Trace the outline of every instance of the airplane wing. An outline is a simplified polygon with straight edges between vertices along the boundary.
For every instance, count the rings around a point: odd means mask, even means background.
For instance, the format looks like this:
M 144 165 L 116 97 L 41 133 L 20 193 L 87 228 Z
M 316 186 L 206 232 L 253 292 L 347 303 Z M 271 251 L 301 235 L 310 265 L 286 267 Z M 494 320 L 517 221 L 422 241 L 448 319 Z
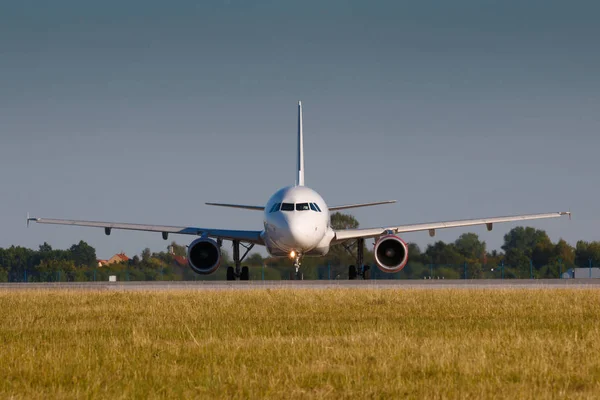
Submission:
M 262 231 L 229 230 L 192 227 L 185 227 L 121 223 L 92 221 L 36 218 L 27 217 L 27 223 L 34 222 L 42 224 L 49 224 L 66 225 L 90 227 L 104 228 L 106 234 L 109 235 L 113 229 L 158 232 L 162 233 L 163 239 L 167 239 L 169 233 L 201 236 L 204 235 L 214 238 L 229 240 L 238 240 L 260 245 L 265 245 L 261 235 Z
M 390 232 L 394 234 L 419 231 L 429 231 L 430 236 L 434 236 L 437 229 L 472 226 L 477 225 L 486 225 L 488 230 L 492 229 L 493 224 L 498 223 L 539 219 L 552 218 L 560 217 L 566 215 L 571 216 L 571 212 L 553 212 L 555 213 L 535 214 L 499 217 L 439 222 L 405 225 L 385 227 L 360 229 L 351 229 L 335 231 L 335 237 L 331 244 L 339 243 L 346 240 L 362 238 L 374 238 Z

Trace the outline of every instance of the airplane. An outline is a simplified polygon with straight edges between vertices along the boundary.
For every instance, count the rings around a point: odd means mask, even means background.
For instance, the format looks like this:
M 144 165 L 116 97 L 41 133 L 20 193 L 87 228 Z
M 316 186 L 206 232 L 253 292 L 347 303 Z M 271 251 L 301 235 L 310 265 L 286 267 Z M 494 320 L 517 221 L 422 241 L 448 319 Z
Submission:
M 181 234 L 199 236 L 187 247 L 187 257 L 189 265 L 194 272 L 205 275 L 214 273 L 221 265 L 221 248 L 224 240 L 232 241 L 235 267 L 227 267 L 227 280 L 249 280 L 249 269 L 240 265 L 254 245 L 263 245 L 272 257 L 288 257 L 294 260 L 297 274 L 304 256 L 325 256 L 332 245 L 357 240 L 356 266 L 349 266 L 349 279 L 356 279 L 358 275 L 368 276 L 363 272 L 369 267 L 363 265 L 364 239 L 375 239 L 374 256 L 376 264 L 381 271 L 391 273 L 401 271 L 408 262 L 408 245 L 398 234 L 427 230 L 432 238 L 438 229 L 484 225 L 491 231 L 494 224 L 499 223 L 571 216 L 571 212 L 559 212 L 449 221 L 403 225 L 393 225 L 369 228 L 334 230 L 330 224 L 330 212 L 378 205 L 395 203 L 395 200 L 343 205 L 329 207 L 319 194 L 305 185 L 304 141 L 302 103 L 298 101 L 297 152 L 296 180 L 294 185 L 282 188 L 272 195 L 265 206 L 217 203 L 206 203 L 206 205 L 260 211 L 264 213 L 264 227 L 260 230 L 236 230 L 138 224 L 39 218 L 27 217 L 27 223 L 52 224 L 104 228 L 106 235 L 110 235 L 113 229 L 156 232 L 161 233 L 164 240 L 168 239 L 169 234 Z M 240 245 L 247 251 L 240 257 Z

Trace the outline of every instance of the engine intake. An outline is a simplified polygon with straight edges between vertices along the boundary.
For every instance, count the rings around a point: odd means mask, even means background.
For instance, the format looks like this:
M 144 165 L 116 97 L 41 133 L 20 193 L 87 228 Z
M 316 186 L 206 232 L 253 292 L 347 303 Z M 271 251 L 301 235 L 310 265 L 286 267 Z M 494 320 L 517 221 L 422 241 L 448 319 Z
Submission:
M 387 273 L 393 273 L 401 271 L 404 268 L 408 261 L 408 246 L 402 239 L 394 235 L 391 235 L 382 237 L 378 240 L 375 246 L 374 253 L 376 262 L 380 270 Z
M 220 267 L 221 255 L 220 248 L 214 240 L 205 238 L 199 238 L 192 242 L 188 247 L 187 253 L 188 263 L 194 272 L 205 275 L 214 273 Z

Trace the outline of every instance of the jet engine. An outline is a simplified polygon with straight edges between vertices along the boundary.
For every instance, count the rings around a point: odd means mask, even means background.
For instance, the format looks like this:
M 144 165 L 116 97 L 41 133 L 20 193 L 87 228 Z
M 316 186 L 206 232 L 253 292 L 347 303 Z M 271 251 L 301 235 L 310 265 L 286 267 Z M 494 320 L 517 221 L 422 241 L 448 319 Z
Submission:
M 393 273 L 401 271 L 407 263 L 408 259 L 408 246 L 402 239 L 394 235 L 389 235 L 380 238 L 376 243 L 374 250 L 375 260 L 380 270 L 387 273 Z
M 218 245 L 214 240 L 206 238 L 199 238 L 192 242 L 188 247 L 187 253 L 188 263 L 194 272 L 205 275 L 213 273 L 219 268 L 221 259 L 221 253 Z

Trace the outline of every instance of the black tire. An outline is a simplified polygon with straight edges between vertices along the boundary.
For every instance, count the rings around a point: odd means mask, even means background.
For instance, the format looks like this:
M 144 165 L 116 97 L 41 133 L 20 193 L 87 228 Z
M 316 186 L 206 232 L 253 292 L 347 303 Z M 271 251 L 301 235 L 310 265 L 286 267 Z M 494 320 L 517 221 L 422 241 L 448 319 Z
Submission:
M 363 278 L 364 280 L 368 280 L 371 279 L 371 267 L 368 265 L 364 265 L 363 268 Z
M 234 281 L 235 279 L 234 268 L 230 266 L 228 267 L 227 268 L 227 272 L 226 277 L 227 275 L 227 281 Z
M 247 266 L 243 266 L 241 270 L 240 280 L 244 281 L 248 281 L 249 279 L 249 269 Z
M 357 270 L 356 266 L 352 265 L 350 265 L 348 270 L 349 280 L 355 280 L 357 277 Z

